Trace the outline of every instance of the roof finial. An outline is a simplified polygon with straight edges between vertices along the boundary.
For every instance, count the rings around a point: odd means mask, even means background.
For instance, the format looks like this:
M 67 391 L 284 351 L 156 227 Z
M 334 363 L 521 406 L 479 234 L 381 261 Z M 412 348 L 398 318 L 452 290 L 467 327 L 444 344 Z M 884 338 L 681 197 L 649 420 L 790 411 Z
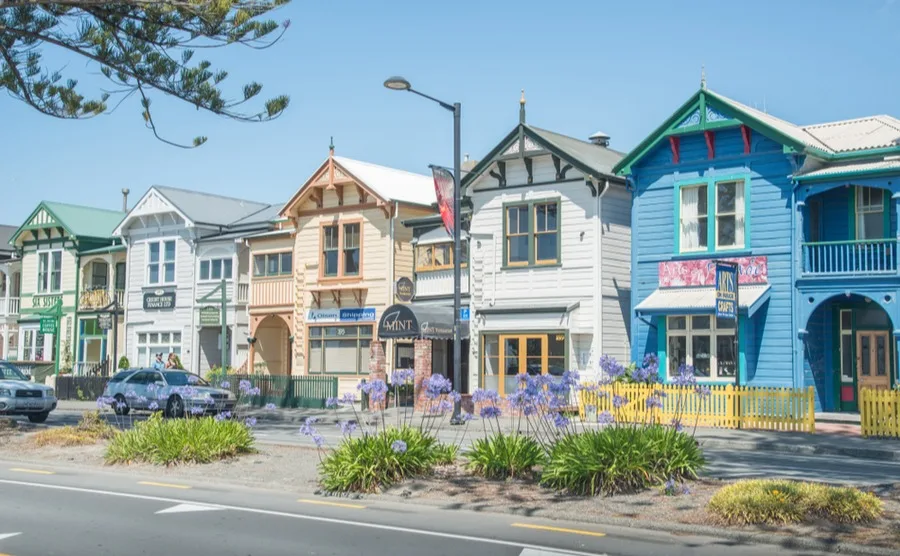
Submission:
M 706 90 L 707 88 L 705 65 L 701 65 L 701 90 Z
M 519 114 L 520 124 L 525 124 L 525 104 L 526 106 L 525 90 L 523 89 L 521 90 L 520 107 L 520 112 Z
M 335 147 L 334 148 L 333 136 L 330 137 L 330 141 L 329 150 L 331 155 L 333 155 Z

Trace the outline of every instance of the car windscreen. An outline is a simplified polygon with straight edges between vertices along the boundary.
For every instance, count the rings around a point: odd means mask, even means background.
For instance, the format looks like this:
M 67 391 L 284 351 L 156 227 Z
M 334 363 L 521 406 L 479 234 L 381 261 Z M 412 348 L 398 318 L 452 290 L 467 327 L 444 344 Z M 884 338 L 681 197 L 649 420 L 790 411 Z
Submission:
M 124 380 L 131 375 L 137 371 L 131 370 L 126 371 L 122 371 L 113 376 L 110 380 L 111 383 L 120 382 Z
M 13 365 L 5 362 L 0 362 L 0 379 L 5 380 L 18 380 L 27 381 L 28 379 L 20 370 Z
M 164 371 L 163 374 L 168 385 L 173 386 L 209 386 L 209 383 L 197 375 L 190 373 L 184 372 Z

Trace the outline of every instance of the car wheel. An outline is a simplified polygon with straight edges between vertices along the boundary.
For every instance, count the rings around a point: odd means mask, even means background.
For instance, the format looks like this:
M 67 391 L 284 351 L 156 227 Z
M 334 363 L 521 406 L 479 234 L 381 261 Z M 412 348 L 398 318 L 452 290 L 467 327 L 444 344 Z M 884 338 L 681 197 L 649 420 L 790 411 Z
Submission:
M 29 421 L 32 423 L 44 423 L 47 419 L 49 415 L 49 412 L 40 412 L 42 413 L 30 414 L 27 416 Z
M 180 418 L 184 416 L 184 407 L 183 400 L 178 396 L 173 396 L 168 399 L 165 414 L 165 416 L 169 418 Z
M 115 401 L 114 410 L 117 415 L 127 416 L 130 412 L 130 408 L 127 404 L 126 400 L 124 396 L 119 394 L 114 397 Z

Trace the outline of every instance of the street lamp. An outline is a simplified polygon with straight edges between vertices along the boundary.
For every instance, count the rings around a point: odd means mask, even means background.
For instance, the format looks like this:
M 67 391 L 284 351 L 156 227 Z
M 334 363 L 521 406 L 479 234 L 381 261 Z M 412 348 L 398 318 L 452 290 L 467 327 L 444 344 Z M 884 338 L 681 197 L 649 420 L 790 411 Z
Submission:
M 453 381 L 455 389 L 460 389 L 462 384 L 461 369 L 461 344 L 460 323 L 461 301 L 461 183 L 461 151 L 460 122 L 461 106 L 459 102 L 450 104 L 415 90 L 405 78 L 398 76 L 389 77 L 383 84 L 388 89 L 399 91 L 407 91 L 435 102 L 445 109 L 453 112 L 454 124 L 454 173 L 453 208 L 454 282 L 453 326 Z M 460 412 L 461 405 L 457 398 L 454 404 L 453 414 L 451 420 L 451 424 L 461 424 Z

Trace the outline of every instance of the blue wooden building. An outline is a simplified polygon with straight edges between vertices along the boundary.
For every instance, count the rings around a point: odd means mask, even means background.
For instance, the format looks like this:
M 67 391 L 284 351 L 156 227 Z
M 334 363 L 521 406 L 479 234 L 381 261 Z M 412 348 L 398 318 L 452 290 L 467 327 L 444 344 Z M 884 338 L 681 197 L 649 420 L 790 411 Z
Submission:
M 705 85 L 617 165 L 615 171 L 628 177 L 634 198 L 632 217 L 632 355 L 637 361 L 647 352 L 657 353 L 669 377 L 682 365 L 692 365 L 699 380 L 706 383 L 815 388 L 817 410 L 856 411 L 860 387 L 891 388 L 897 381 L 897 349 L 900 338 L 900 267 L 898 261 L 900 199 L 900 120 L 885 115 L 806 126 L 795 125 L 706 89 Z M 714 270 L 717 259 L 739 263 L 739 325 L 714 318 Z

